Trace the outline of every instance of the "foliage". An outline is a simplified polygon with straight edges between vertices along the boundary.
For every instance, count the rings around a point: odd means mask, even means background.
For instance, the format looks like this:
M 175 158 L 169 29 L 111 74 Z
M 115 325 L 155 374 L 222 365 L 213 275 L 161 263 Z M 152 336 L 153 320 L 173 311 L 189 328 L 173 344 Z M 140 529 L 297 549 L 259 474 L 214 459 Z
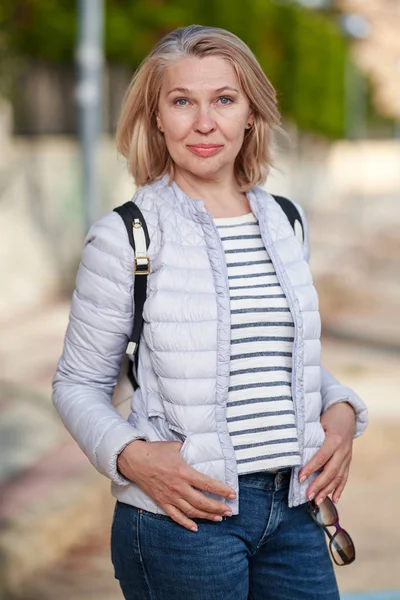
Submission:
M 158 39 L 167 32 L 179 26 L 195 23 L 215 25 L 233 31 L 251 47 L 277 90 L 283 114 L 295 120 L 301 128 L 322 133 L 330 137 L 339 137 L 343 134 L 344 110 L 343 86 L 346 44 L 335 22 L 327 16 L 300 7 L 292 3 L 265 0 L 197 0 L 106 0 L 105 48 L 107 61 L 127 65 L 133 71 Z M 9 57 L 58 62 L 71 62 L 74 58 L 74 46 L 77 34 L 77 3 L 67 0 L 0 0 L 0 75 L 4 74 Z

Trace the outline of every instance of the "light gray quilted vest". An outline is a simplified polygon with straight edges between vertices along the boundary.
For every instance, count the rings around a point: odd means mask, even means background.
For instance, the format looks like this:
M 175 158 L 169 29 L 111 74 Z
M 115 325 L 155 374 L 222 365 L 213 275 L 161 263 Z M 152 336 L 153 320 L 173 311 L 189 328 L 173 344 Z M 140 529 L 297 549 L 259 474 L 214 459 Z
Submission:
M 238 480 L 234 452 L 227 427 L 226 412 L 230 366 L 230 302 L 224 251 L 217 229 L 203 202 L 187 197 L 176 184 L 169 185 L 165 178 L 138 191 L 133 198 L 145 217 L 150 237 L 149 255 L 151 264 L 144 313 L 144 326 L 139 351 L 138 389 L 133 396 L 129 425 L 114 414 L 108 425 L 103 401 L 97 431 L 92 412 L 91 423 L 94 431 L 89 435 L 76 421 L 80 412 L 71 410 L 71 395 L 67 385 L 72 365 L 68 368 L 68 331 L 64 353 L 55 380 L 54 402 L 64 422 L 98 470 L 113 479 L 112 492 L 118 500 L 155 512 L 163 512 L 137 485 L 124 479 L 116 470 L 116 456 L 126 444 L 139 437 L 149 440 L 179 440 L 183 442 L 181 452 L 187 463 L 199 471 L 227 484 L 238 492 Z M 272 196 L 259 188 L 255 188 L 247 194 L 251 209 L 259 222 L 261 235 L 289 304 L 295 325 L 293 356 L 292 392 L 302 463 L 307 463 L 324 441 L 324 432 L 319 420 L 321 412 L 336 402 L 346 400 L 352 404 L 357 414 L 357 436 L 365 429 L 367 418 L 366 407 L 353 391 L 343 386 L 321 367 L 320 324 L 317 295 L 308 263 L 308 243 L 301 244 L 282 210 Z M 101 271 L 104 277 L 114 280 L 121 269 L 120 279 L 127 279 L 126 257 L 133 257 L 122 220 L 114 213 L 103 218 L 88 234 L 88 245 L 100 246 L 103 253 L 109 248 L 114 260 L 105 259 Z M 305 493 L 311 480 L 303 484 L 298 483 L 299 468 L 295 468 L 292 475 L 288 505 L 295 506 L 306 501 Z M 110 304 L 111 320 L 122 288 L 116 284 L 113 297 L 106 281 L 107 293 L 102 301 Z M 85 269 L 98 271 L 99 252 L 84 250 Z M 133 314 L 117 326 L 124 334 L 125 343 L 131 329 Z M 79 288 L 84 287 L 86 296 L 91 293 L 82 273 L 77 282 L 75 301 L 79 302 Z M 122 357 L 123 345 L 121 340 L 113 349 L 116 363 L 115 377 Z M 233 501 L 226 501 L 236 515 L 238 511 L 238 497 Z M 81 320 L 86 307 L 78 305 Z M 95 410 L 93 393 L 89 399 Z M 124 260 L 114 261 L 118 253 Z M 132 286 L 128 291 L 133 301 Z M 119 233 L 118 250 L 115 245 Z

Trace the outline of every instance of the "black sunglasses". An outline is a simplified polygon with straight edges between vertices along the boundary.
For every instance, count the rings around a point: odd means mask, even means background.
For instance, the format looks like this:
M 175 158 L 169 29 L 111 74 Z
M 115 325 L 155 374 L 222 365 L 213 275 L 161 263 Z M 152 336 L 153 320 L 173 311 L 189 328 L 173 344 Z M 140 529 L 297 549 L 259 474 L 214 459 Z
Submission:
M 350 536 L 345 530 L 340 527 L 338 511 L 330 498 L 326 497 L 324 501 L 319 506 L 313 501 L 308 503 L 308 510 L 312 518 L 319 526 L 323 527 L 330 540 L 329 547 L 330 552 L 334 561 L 338 566 L 342 566 L 350 564 L 355 560 L 356 555 L 355 546 Z M 332 534 L 329 530 L 328 527 L 335 527 L 336 531 Z

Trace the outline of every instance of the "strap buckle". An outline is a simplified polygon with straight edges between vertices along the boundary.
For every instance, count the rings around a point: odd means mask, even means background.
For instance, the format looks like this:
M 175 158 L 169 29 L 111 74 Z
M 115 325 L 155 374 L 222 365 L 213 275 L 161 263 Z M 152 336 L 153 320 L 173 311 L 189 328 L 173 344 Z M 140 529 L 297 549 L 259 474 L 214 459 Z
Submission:
M 150 259 L 147 257 L 135 257 L 134 260 L 134 271 L 135 275 L 148 275 L 150 270 Z
M 130 356 L 134 356 L 137 348 L 137 343 L 132 341 L 131 340 L 128 344 L 126 351 L 126 354 Z

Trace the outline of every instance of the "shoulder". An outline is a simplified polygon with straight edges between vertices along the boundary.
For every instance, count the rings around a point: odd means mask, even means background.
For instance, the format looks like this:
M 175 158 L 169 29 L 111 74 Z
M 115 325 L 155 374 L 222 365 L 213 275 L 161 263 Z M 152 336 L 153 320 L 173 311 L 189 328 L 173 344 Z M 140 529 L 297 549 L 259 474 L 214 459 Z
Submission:
M 263 188 L 258 186 L 252 189 L 256 196 L 271 208 L 279 212 L 279 209 L 285 212 L 288 210 L 293 210 L 299 213 L 299 215 L 302 220 L 306 220 L 305 212 L 303 208 L 299 203 L 295 201 L 290 197 L 275 193 L 273 194 Z
M 288 231 L 287 224 L 289 224 L 291 232 L 294 230 L 296 236 L 302 244 L 305 258 L 308 260 L 310 255 L 309 240 L 309 231 L 307 218 L 303 207 L 297 202 L 290 198 L 277 195 L 273 195 L 261 187 L 255 187 L 252 191 L 254 192 L 260 204 L 266 207 L 272 222 L 271 225 L 275 224 L 275 229 L 278 230 L 283 227 L 285 231 Z M 300 224 L 296 223 L 300 218 Z M 279 232 L 275 231 L 277 237 Z
M 130 259 L 133 251 L 130 245 L 129 239 L 124 222 L 120 215 L 113 210 L 103 216 L 90 227 L 85 239 L 84 246 L 90 246 L 117 256 L 121 257 L 121 254 L 126 254 Z M 154 224 L 158 221 L 158 207 L 160 199 L 160 185 L 156 182 L 145 186 L 137 190 L 131 199 L 139 208 L 143 215 L 148 226 Z
M 131 308 L 131 292 L 133 288 L 133 251 L 130 245 L 127 232 L 124 223 L 118 214 L 110 211 L 91 226 L 84 242 L 84 246 L 77 274 L 72 306 L 74 312 L 80 315 L 80 319 L 85 322 L 89 319 L 88 314 L 93 308 L 129 312 Z
M 151 215 L 157 216 L 161 207 L 164 203 L 165 188 L 165 184 L 164 180 L 159 180 L 144 186 L 138 189 L 132 198 L 132 200 L 140 209 L 146 218 L 147 214 L 152 221 Z
M 84 241 L 84 253 L 87 255 L 93 253 L 97 256 L 97 252 L 107 254 L 116 258 L 125 258 L 131 260 L 132 256 L 132 250 L 130 245 L 126 228 L 122 219 L 116 212 L 112 211 L 102 217 L 90 227 Z

